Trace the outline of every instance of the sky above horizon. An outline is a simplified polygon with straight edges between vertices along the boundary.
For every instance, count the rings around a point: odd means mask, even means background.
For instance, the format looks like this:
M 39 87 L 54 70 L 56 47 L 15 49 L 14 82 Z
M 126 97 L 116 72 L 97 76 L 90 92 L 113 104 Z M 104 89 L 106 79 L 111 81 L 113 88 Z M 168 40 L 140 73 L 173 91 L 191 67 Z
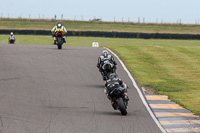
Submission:
M 60 0 L 60 2 L 53 0 L 31 0 L 33 1 L 25 0 L 0 0 L 0 17 L 19 18 L 17 17 L 28 18 L 45 18 L 52 19 L 56 14 L 57 19 L 61 19 L 61 15 L 63 14 L 63 19 L 78 20 L 91 20 L 94 18 L 99 18 L 105 21 L 117 21 L 121 22 L 122 21 L 127 22 L 129 21 L 134 22 L 138 22 L 138 17 L 140 20 L 140 22 L 155 22 L 176 23 L 181 21 L 183 23 L 195 23 L 200 22 L 200 15 L 199 17 L 200 10 L 199 6 L 200 4 L 200 0 L 136 0 L 91 0 L 86 0 L 82 1 L 76 0 Z

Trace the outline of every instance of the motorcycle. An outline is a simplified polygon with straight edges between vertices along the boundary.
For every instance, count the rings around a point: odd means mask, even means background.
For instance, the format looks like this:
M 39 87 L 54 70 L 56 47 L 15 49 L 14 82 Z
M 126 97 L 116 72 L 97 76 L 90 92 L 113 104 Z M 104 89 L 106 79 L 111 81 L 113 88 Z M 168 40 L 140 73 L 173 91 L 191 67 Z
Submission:
M 104 80 L 108 80 L 109 78 L 109 74 L 111 73 L 115 73 L 115 70 L 112 68 L 114 68 L 114 64 L 110 63 L 110 61 L 109 60 L 105 60 L 103 63 L 102 67 L 105 77 L 103 77 Z
M 58 47 L 58 49 L 62 49 L 63 42 L 63 38 L 64 34 L 62 29 L 56 29 L 55 38 L 56 36 L 56 43 Z
M 15 38 L 12 36 L 10 36 L 9 39 L 9 44 L 15 44 Z
M 110 93 L 111 98 L 112 98 L 114 103 L 112 105 L 115 110 L 120 110 L 121 114 L 123 115 L 127 115 L 127 110 L 126 110 L 128 105 L 128 101 L 125 97 L 125 89 L 123 89 L 119 87 L 120 88 L 117 88 L 113 89 Z

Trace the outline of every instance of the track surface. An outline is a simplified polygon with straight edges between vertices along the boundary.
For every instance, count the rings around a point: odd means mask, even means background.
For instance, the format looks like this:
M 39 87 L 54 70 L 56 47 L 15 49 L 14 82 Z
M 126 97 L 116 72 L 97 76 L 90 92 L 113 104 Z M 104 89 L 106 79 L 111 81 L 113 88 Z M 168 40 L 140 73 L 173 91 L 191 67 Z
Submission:
M 3 133 L 107 133 L 161 133 L 161 132 L 145 108 L 130 80 L 118 61 L 118 65 L 117 72 L 119 76 L 129 86 L 128 91 L 130 99 L 127 116 L 121 116 L 120 112 L 113 110 L 109 101 L 103 91 L 104 87 L 104 83 L 96 65 L 98 57 L 101 54 L 102 48 L 63 47 L 63 49 L 59 50 L 54 46 L 13 45 L 0 44 L 0 132 Z

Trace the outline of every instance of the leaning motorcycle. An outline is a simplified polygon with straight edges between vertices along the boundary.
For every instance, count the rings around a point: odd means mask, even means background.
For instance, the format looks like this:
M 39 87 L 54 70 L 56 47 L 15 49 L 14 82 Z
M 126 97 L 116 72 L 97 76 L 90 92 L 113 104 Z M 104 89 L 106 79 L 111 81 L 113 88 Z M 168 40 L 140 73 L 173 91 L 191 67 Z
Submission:
M 102 68 L 105 75 L 105 78 L 103 79 L 108 80 L 109 78 L 109 74 L 111 73 L 115 73 L 115 70 L 112 68 L 114 68 L 114 64 L 110 63 L 110 61 L 109 60 L 105 60 L 103 63 Z
M 126 110 L 128 105 L 128 101 L 125 97 L 125 89 L 120 88 L 117 88 L 113 89 L 110 93 L 110 95 L 114 102 L 113 104 L 113 108 L 116 110 L 119 110 L 120 111 L 122 115 L 127 115 L 127 110 Z
M 58 49 L 62 49 L 63 42 L 63 38 L 64 34 L 62 29 L 56 29 L 55 38 L 56 36 L 56 44 L 58 47 Z

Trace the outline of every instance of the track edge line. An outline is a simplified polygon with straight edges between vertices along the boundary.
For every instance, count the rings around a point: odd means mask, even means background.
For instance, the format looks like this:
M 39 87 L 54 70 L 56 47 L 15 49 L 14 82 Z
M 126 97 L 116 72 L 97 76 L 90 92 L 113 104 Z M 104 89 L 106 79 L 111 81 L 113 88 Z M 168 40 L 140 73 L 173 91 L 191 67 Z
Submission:
M 124 70 L 125 70 L 132 82 L 134 87 L 135 87 L 144 105 L 153 119 L 156 124 L 160 129 L 163 133 L 167 133 L 161 125 L 155 115 L 152 111 L 144 97 L 135 80 L 125 65 L 121 59 L 112 51 L 108 48 L 107 47 L 103 47 L 112 53 L 118 60 L 122 66 Z

